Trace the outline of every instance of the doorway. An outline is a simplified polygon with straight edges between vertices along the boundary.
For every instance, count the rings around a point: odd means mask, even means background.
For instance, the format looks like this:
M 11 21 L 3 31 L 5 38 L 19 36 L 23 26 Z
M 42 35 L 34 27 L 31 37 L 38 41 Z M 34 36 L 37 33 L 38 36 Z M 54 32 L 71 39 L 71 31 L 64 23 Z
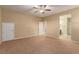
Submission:
M 3 41 L 13 40 L 15 37 L 15 33 L 14 35 L 15 31 L 15 24 L 13 23 L 4 23 L 6 22 L 2 23 L 2 41 Z
M 40 20 L 38 25 L 38 29 L 39 35 L 45 35 L 46 25 L 46 21 L 42 20 Z
M 69 13 L 68 15 L 64 15 L 60 16 L 60 33 L 59 37 L 60 39 L 64 39 L 71 40 L 71 15 Z

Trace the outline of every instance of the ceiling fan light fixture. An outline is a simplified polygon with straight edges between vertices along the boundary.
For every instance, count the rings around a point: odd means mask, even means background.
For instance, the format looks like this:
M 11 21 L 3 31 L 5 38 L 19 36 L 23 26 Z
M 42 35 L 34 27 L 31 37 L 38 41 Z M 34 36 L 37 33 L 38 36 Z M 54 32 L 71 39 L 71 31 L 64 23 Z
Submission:
M 38 5 L 34 5 L 34 7 L 38 8 Z
M 36 10 L 35 13 L 40 12 L 38 13 L 44 14 L 46 12 L 51 11 L 51 9 L 47 7 L 49 6 L 47 5 L 35 5 L 33 8 Z
M 45 10 L 40 10 L 41 13 L 45 12 L 43 11 Z

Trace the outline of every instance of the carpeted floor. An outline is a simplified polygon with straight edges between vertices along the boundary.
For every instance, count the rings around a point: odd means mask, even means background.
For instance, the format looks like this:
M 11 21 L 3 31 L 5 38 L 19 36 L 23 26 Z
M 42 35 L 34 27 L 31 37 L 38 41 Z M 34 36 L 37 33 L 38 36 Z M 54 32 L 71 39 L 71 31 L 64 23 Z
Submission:
M 27 38 L 15 40 L 3 42 L 0 46 L 0 53 L 3 54 L 66 54 L 64 53 L 68 54 L 66 53 L 70 54 L 68 53 L 72 54 L 75 53 L 79 53 L 79 45 L 74 43 L 73 41 L 69 40 L 61 40 L 48 37 L 42 36 L 39 36 L 35 37 Z

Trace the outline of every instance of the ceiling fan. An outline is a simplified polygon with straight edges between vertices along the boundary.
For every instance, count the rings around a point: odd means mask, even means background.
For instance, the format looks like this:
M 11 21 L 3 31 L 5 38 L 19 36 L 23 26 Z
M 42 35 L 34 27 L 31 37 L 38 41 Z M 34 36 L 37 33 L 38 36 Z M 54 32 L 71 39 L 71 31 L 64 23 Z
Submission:
M 48 5 L 37 5 L 32 8 L 37 9 L 33 12 L 36 13 L 38 13 L 39 12 L 43 14 L 46 12 L 51 11 L 52 11 L 52 10 L 48 8 L 47 9 Z

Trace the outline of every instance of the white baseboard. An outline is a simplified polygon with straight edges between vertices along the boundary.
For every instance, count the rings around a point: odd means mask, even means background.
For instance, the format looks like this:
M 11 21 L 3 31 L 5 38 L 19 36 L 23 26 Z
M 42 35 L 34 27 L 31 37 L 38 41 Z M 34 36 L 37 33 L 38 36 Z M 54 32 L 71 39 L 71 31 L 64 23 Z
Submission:
M 74 43 L 79 44 L 79 42 L 77 41 L 72 40 Z
M 3 42 L 6 41 L 17 40 L 18 39 L 27 38 L 39 35 L 34 33 L 33 35 L 33 33 L 29 35 L 28 36 L 16 38 L 9 40 L 2 40 Z
M 13 40 L 21 39 L 26 38 L 34 37 L 35 36 L 39 36 L 39 34 L 35 33 L 33 33 L 29 35 L 28 36 L 16 38 L 12 39 Z M 58 39 L 58 38 L 50 34 L 45 34 L 45 36 L 49 36 L 47 37 Z M 2 40 L 3 42 L 6 41 L 12 41 L 10 40 Z
M 48 34 L 44 35 L 52 38 L 58 39 L 58 38 L 51 34 Z
M 26 37 L 15 38 L 15 41 L 17 39 L 28 38 L 35 36 L 39 36 L 36 34 L 31 34 L 33 35 L 24 36 Z

